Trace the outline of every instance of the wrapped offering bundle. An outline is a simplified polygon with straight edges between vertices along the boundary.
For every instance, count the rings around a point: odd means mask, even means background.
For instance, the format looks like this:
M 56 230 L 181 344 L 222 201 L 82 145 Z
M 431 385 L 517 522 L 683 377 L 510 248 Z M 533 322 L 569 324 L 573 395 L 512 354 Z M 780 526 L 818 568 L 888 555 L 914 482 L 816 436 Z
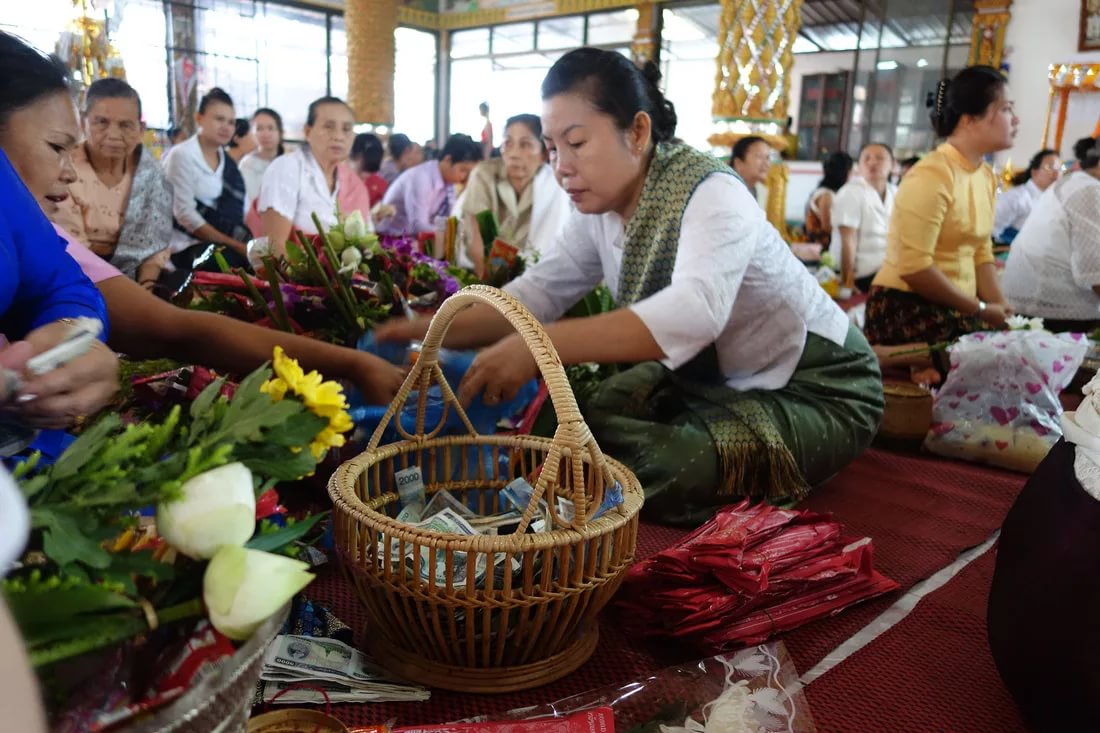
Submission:
M 751 505 L 748 500 L 724 509 L 681 543 L 634 565 L 626 576 L 618 605 L 628 626 L 639 635 L 685 639 L 704 649 L 733 649 L 759 642 L 813 620 L 836 613 L 856 603 L 899 588 L 897 584 L 874 570 L 871 539 L 846 537 L 840 524 L 825 515 L 805 511 L 780 509 L 763 503 Z
M 939 455 L 986 463 L 1029 473 L 1035 469 L 1063 433 L 1058 421 L 1062 411 L 1059 395 L 1072 381 L 1088 350 L 1088 341 L 1083 334 L 1054 334 L 1044 330 L 1021 329 L 1002 332 L 977 333 L 964 336 L 950 349 L 951 369 L 944 384 L 935 397 L 932 427 L 925 441 L 928 450 Z

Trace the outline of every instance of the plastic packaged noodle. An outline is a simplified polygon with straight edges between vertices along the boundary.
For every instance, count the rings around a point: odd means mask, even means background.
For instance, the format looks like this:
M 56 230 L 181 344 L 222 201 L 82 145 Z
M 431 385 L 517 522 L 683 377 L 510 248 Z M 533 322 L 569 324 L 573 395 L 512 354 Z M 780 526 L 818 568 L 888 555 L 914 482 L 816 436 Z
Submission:
M 437 725 L 402 727 L 394 729 L 393 733 L 612 733 L 616 730 L 612 712 L 608 707 L 591 709 L 558 718 L 524 721 L 474 722 Z
M 1059 419 L 1062 411 L 1059 395 L 1072 380 L 1088 351 L 1088 341 L 1082 334 L 1054 334 L 1040 329 L 969 334 L 960 339 L 950 350 L 951 367 L 945 383 L 935 396 L 932 426 L 924 445 L 931 452 L 944 456 L 985 463 L 1031 473 L 1062 435 Z
M 692 663 L 666 668 L 650 676 L 621 685 L 603 687 L 543 705 L 512 710 L 506 717 L 531 720 L 550 718 L 567 719 L 579 712 L 609 708 L 614 712 L 614 731 L 648 733 L 812 733 L 816 728 L 798 678 L 798 673 L 782 642 L 773 642 L 726 655 L 715 656 Z

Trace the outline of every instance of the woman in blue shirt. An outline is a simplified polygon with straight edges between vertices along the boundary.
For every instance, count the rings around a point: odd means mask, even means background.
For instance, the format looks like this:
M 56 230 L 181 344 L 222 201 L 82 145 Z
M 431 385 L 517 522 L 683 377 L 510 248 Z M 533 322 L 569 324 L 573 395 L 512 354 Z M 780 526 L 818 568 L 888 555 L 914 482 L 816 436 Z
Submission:
M 0 33 L 0 102 L 0 139 L 21 129 L 36 153 L 28 170 L 18 172 L 0 151 L 0 331 L 9 343 L 0 346 L 0 366 L 21 373 L 28 359 L 60 343 L 70 331 L 69 319 L 85 316 L 99 319 L 105 326 L 102 337 L 106 338 L 107 312 L 98 291 L 64 250 L 64 245 L 21 180 L 58 179 L 59 169 L 72 165 L 71 152 L 77 143 L 76 112 L 67 83 L 68 73 L 59 61 L 44 56 L 11 35 Z M 0 384 L 0 406 L 22 423 L 41 428 L 66 428 L 104 407 L 117 390 L 117 359 L 107 347 L 98 342 L 84 355 L 40 377 L 22 374 L 24 384 L 16 395 Z M 36 118 L 56 106 L 64 106 L 73 121 L 73 126 L 11 124 L 19 118 Z M 69 193 L 60 186 L 50 200 L 59 204 Z

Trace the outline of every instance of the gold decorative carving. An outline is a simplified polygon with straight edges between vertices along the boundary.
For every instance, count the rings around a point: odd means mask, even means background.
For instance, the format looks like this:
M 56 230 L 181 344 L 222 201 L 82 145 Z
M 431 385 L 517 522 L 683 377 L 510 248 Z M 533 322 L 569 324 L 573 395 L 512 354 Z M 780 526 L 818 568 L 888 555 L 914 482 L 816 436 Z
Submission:
M 397 26 L 397 6 L 393 0 L 347 0 L 345 10 L 348 57 L 348 101 L 354 112 L 358 122 L 388 125 L 393 125 L 393 83 L 395 67 L 395 52 L 394 31 Z

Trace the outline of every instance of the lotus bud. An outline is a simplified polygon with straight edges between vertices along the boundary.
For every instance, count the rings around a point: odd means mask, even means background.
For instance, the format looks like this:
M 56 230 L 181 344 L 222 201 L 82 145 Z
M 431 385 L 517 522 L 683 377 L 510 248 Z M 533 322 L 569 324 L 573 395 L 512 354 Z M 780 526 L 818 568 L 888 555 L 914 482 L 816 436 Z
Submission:
M 369 234 L 369 230 L 365 221 L 360 211 L 356 210 L 347 216 L 343 223 L 343 228 L 346 239 L 352 241 L 363 239 Z
M 183 484 L 180 498 L 159 504 L 157 508 L 157 528 L 159 533 L 170 545 L 183 554 L 194 559 L 209 559 L 223 545 L 243 546 L 251 537 L 255 529 L 255 501 L 252 474 L 242 463 L 235 462 L 202 473 Z
M 359 266 L 363 259 L 361 251 L 355 247 L 349 247 L 341 253 L 340 257 L 342 266 L 339 272 L 354 272 Z
M 203 598 L 212 624 L 220 632 L 231 639 L 245 641 L 267 620 L 313 579 L 306 563 L 284 556 L 232 545 L 223 545 L 207 565 L 203 582 Z

